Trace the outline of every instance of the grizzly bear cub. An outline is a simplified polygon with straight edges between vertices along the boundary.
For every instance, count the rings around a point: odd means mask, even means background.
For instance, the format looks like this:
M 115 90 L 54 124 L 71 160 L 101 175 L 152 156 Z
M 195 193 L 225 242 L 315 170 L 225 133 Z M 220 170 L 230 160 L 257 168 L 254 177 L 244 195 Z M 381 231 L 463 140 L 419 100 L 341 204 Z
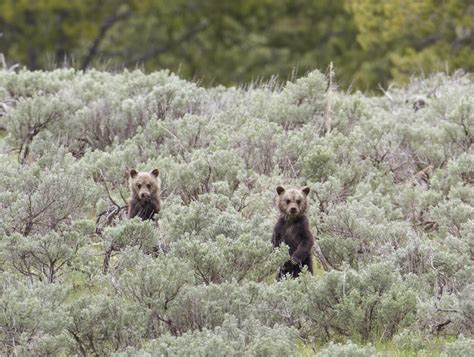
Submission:
M 309 223 L 306 215 L 307 203 L 307 197 L 310 191 L 310 187 L 306 187 L 301 190 L 297 189 L 290 189 L 286 190 L 279 185 L 276 190 L 278 194 L 278 207 L 280 211 L 280 216 L 274 228 L 273 233 L 272 242 L 274 247 L 278 247 L 282 243 L 288 244 L 289 249 L 290 259 L 280 268 L 277 276 L 277 280 L 281 280 L 285 274 L 290 274 L 291 277 L 298 277 L 305 265 L 310 273 L 313 273 L 311 249 L 314 243 L 314 239 L 309 227 Z
M 144 220 L 153 219 L 155 214 L 159 212 L 161 207 L 160 200 L 160 187 L 159 170 L 155 169 L 150 172 L 138 172 L 134 169 L 129 170 L 129 184 L 131 193 L 131 197 L 128 203 L 128 215 L 130 219 L 137 216 Z

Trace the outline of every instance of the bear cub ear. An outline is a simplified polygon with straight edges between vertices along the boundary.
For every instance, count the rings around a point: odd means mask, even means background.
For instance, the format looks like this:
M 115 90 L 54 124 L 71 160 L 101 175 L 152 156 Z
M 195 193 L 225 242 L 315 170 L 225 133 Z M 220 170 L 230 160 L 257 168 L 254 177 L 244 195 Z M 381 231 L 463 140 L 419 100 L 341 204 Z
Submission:
M 309 194 L 310 190 L 310 188 L 308 187 L 304 187 L 302 190 L 302 191 L 305 195 L 306 196 Z
M 133 178 L 139 173 L 134 169 L 131 169 L 129 172 L 130 177 Z
M 286 190 L 281 186 L 278 186 L 276 189 L 276 190 L 279 196 L 280 195 Z
M 151 171 L 151 174 L 155 176 L 156 177 L 158 177 L 159 173 L 159 170 L 157 169 L 155 169 Z

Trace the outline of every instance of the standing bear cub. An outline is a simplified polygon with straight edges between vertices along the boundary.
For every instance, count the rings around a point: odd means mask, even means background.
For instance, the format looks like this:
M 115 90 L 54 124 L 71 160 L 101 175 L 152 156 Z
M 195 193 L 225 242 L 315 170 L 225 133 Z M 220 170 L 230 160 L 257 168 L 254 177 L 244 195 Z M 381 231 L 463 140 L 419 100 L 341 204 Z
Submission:
M 153 219 L 154 215 L 160 211 L 161 204 L 160 201 L 160 187 L 161 183 L 159 177 L 159 170 L 155 169 L 150 172 L 138 172 L 134 169 L 129 170 L 129 184 L 131 193 L 131 197 L 128 203 L 128 215 L 130 219 L 137 216 L 144 220 Z
M 278 247 L 281 243 L 285 243 L 289 248 L 290 259 L 280 268 L 276 279 L 281 280 L 285 274 L 290 274 L 291 277 L 298 277 L 304 266 L 313 274 L 311 249 L 314 243 L 314 239 L 309 227 L 308 219 L 306 215 L 307 204 L 307 197 L 310 191 L 310 187 L 306 187 L 301 190 L 297 189 L 290 189 L 286 190 L 279 185 L 276 190 L 278 194 L 277 200 L 280 216 L 274 228 L 272 242 L 274 247 Z

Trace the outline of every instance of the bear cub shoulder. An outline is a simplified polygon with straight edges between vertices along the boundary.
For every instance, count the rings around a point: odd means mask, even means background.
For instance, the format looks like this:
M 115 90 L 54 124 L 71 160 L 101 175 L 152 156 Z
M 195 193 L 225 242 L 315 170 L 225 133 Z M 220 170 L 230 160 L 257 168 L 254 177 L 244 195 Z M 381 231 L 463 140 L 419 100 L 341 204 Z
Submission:
M 159 176 L 159 170 L 155 169 L 150 172 L 138 172 L 134 169 L 129 170 L 129 185 L 131 193 L 131 196 L 128 203 L 128 215 L 130 219 L 137 216 L 144 220 L 153 219 L 154 215 L 159 212 L 161 207 L 160 196 L 161 182 Z
M 289 250 L 290 258 L 280 269 L 277 276 L 278 281 L 288 272 L 292 277 L 298 277 L 305 265 L 311 273 L 313 272 L 311 251 L 314 244 L 314 239 L 309 227 L 309 223 L 306 214 L 308 203 L 307 197 L 310 191 L 309 186 L 302 189 L 288 189 L 288 190 L 278 185 L 277 190 L 278 195 L 277 202 L 280 213 L 280 217 L 274 227 L 272 241 L 274 247 L 278 247 L 283 243 L 289 246 Z

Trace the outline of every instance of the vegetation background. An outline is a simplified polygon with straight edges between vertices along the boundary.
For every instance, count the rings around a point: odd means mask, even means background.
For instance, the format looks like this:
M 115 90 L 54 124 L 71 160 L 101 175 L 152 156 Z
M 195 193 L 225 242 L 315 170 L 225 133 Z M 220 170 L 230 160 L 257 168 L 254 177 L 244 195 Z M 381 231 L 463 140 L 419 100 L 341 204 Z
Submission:
M 169 69 L 185 78 L 198 80 L 204 84 L 240 84 L 277 75 L 283 80 L 302 75 L 315 68 L 326 69 L 332 61 L 338 73 L 338 83 L 344 88 L 352 87 L 364 90 L 375 90 L 393 81 L 406 83 L 413 74 L 427 74 L 437 70 L 452 72 L 460 67 L 469 72 L 474 69 L 474 6 L 471 0 L 404 0 L 382 1 L 356 0 L 176 0 L 109 0 L 99 1 L 27 0 L 1 0 L 0 5 L 0 53 L 4 54 L 9 66 L 16 64 L 33 69 L 50 69 L 65 65 L 79 69 L 98 67 L 116 69 L 141 67 L 146 70 Z
M 474 187 L 474 82 L 470 74 L 452 68 L 472 69 L 472 4 L 466 1 L 325 2 L 321 1 L 160 2 L 156 1 L 74 2 L 26 1 L 0 1 L 2 67 L 0 74 L 0 355 L 114 355 L 118 356 L 191 355 L 306 355 L 334 356 L 417 355 L 470 356 L 474 350 Z M 325 262 L 314 258 L 318 271 L 295 280 L 275 281 L 275 272 L 288 257 L 287 248 L 273 249 L 270 242 L 277 211 L 274 202 L 276 185 L 311 186 L 309 219 Z M 128 195 L 126 171 L 132 167 L 142 170 L 161 169 L 163 208 L 157 223 L 119 219 Z M 351 87 L 379 91 L 378 97 L 346 88 Z M 446 66 L 451 74 L 427 73 Z M 310 68 L 326 68 L 333 61 L 326 74 Z M 418 71 L 422 77 L 410 79 Z

